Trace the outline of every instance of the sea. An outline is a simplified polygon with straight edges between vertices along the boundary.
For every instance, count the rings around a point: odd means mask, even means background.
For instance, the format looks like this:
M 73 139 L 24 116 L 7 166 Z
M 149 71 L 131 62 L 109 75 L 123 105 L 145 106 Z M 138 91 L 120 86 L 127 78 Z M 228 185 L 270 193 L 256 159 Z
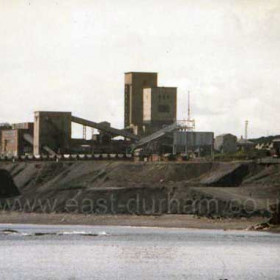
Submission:
M 250 279 L 254 280 L 275 279 L 280 279 L 280 234 L 261 232 L 185 229 L 112 226 L 73 226 L 14 224 L 0 224 L 0 279 L 37 279 L 100 279 L 104 280 L 119 279 L 140 280 L 159 279 L 210 279 L 219 280 Z

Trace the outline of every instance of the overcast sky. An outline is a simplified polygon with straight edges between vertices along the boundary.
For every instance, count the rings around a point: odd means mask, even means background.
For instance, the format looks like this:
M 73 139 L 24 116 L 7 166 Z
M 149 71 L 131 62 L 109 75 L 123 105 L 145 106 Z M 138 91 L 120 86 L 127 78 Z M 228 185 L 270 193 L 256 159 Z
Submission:
M 214 131 L 216 134 L 230 132 L 239 136 L 244 134 L 244 120 L 249 119 L 249 136 L 254 137 L 270 134 L 280 134 L 280 1 L 258 0 L 213 1 L 185 0 L 110 0 L 0 0 L 0 122 L 33 121 L 33 111 L 44 110 L 72 111 L 74 115 L 97 121 L 107 120 L 117 127 L 123 127 L 124 79 L 124 72 L 134 71 L 159 72 L 159 86 L 178 86 L 178 119 L 184 119 L 187 114 L 187 90 L 191 90 L 192 114 L 196 121 L 198 130 Z

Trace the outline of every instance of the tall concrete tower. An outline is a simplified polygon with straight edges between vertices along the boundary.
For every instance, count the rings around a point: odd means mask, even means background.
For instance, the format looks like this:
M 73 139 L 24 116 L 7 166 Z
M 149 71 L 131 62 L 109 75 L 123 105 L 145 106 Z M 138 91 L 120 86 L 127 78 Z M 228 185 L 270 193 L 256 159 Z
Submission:
M 125 74 L 125 103 L 124 108 L 125 106 L 124 124 L 125 128 L 132 128 L 135 134 L 142 134 L 143 130 L 143 88 L 150 88 L 157 87 L 157 73 L 135 72 L 129 72 Z
M 39 155 L 44 153 L 44 148 L 48 148 L 57 153 L 61 154 L 65 153 L 69 153 L 71 145 L 71 112 L 54 112 L 42 111 L 38 111 L 34 113 L 34 139 L 33 143 L 34 149 L 34 155 Z

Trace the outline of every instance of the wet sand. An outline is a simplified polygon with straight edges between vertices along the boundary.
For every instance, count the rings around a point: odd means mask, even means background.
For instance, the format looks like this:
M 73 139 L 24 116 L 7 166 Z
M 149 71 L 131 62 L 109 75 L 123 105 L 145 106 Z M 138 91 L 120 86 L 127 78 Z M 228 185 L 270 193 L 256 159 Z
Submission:
M 46 214 L 33 213 L 11 212 L 0 212 L 0 223 L 10 224 L 34 224 L 57 225 L 96 225 L 119 226 L 151 227 L 183 228 L 210 229 L 233 230 L 245 230 L 250 227 L 267 221 L 262 217 L 223 219 L 211 219 L 203 217 L 198 217 L 191 215 L 174 215 L 148 216 L 124 215 L 93 215 L 71 214 L 56 213 Z M 274 227 L 272 231 L 278 231 L 280 227 Z

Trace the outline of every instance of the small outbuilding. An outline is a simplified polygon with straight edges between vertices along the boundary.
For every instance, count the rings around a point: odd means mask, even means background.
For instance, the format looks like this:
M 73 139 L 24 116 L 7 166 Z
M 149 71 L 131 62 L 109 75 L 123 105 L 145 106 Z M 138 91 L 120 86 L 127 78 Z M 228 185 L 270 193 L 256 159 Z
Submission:
M 215 138 L 214 149 L 222 153 L 233 153 L 237 151 L 237 137 L 231 134 L 223 134 L 221 135 L 220 135 Z
M 242 138 L 240 139 L 239 139 L 237 144 L 238 148 L 238 150 L 246 152 L 250 151 L 254 149 L 255 149 L 255 144 L 252 142 L 246 139 Z

